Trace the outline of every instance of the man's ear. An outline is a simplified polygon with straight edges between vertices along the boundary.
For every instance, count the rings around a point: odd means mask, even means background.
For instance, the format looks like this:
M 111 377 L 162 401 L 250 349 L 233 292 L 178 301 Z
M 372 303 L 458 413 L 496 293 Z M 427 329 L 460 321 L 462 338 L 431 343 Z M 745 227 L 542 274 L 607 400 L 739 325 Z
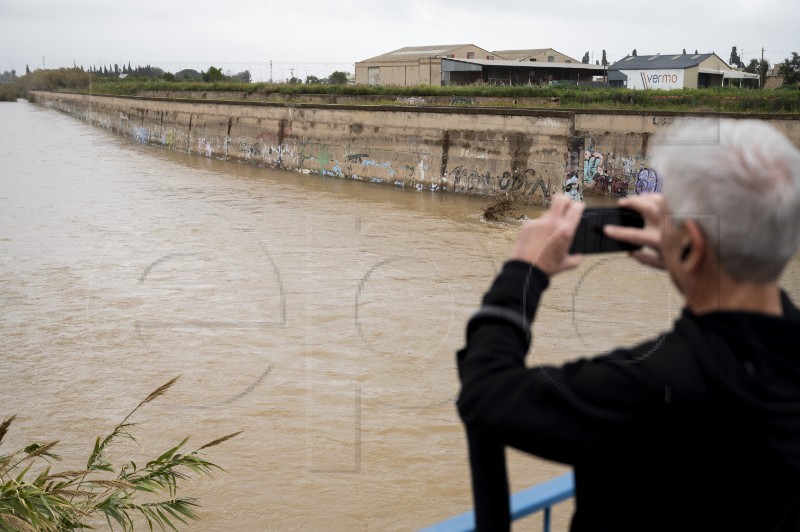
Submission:
M 686 220 L 684 224 L 686 241 L 682 243 L 681 261 L 688 270 L 694 270 L 702 266 L 706 258 L 709 243 L 705 235 L 699 225 L 695 220 Z

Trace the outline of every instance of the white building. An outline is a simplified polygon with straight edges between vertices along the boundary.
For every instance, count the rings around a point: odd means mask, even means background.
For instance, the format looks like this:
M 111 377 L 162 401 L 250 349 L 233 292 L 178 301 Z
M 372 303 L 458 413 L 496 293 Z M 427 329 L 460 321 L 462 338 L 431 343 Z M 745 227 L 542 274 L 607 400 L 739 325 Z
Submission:
M 683 54 L 628 56 L 608 67 L 608 79 L 611 86 L 624 87 L 632 89 L 673 89 L 714 87 L 732 84 L 740 85 L 744 79 L 758 79 L 758 75 L 743 72 L 732 69 L 727 63 L 714 53 L 705 54 Z

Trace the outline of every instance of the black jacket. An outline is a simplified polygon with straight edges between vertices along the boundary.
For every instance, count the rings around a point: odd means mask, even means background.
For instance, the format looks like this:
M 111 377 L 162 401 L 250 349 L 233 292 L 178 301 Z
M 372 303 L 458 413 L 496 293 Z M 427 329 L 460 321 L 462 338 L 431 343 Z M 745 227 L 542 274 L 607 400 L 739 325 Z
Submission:
M 456 355 L 462 387 L 457 404 L 468 433 L 473 464 L 473 476 L 479 528 L 507 528 L 507 487 L 502 446 L 509 445 L 551 460 L 573 465 L 576 479 L 576 509 L 572 524 L 573 531 L 728 530 L 800 530 L 800 312 L 783 293 L 783 318 L 744 312 L 718 312 L 696 315 L 686 309 L 666 335 L 630 349 L 620 349 L 596 358 L 575 360 L 560 367 L 525 367 L 524 358 L 530 343 L 530 324 L 548 280 L 545 274 L 525 262 L 507 262 L 467 327 L 467 346 Z

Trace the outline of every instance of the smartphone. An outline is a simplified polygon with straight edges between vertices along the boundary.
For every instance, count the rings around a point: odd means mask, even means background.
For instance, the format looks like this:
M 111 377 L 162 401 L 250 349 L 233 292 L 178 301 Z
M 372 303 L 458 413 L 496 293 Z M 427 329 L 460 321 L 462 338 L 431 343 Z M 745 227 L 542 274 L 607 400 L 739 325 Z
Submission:
M 603 225 L 616 225 L 640 228 L 644 228 L 644 220 L 638 212 L 627 208 L 618 207 L 586 208 L 583 213 L 569 252 L 586 254 L 627 251 L 638 249 L 642 246 L 621 242 L 607 237 L 603 232 Z

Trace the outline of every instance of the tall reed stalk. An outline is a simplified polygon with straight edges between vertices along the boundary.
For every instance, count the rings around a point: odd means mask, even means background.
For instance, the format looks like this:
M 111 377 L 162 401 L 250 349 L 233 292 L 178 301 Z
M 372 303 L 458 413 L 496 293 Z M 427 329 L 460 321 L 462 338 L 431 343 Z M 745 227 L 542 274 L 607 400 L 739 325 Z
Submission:
M 190 452 L 182 452 L 188 437 L 142 466 L 130 460 L 117 467 L 108 457 L 107 451 L 118 439 L 136 441 L 130 430 L 136 425 L 128 420 L 142 407 L 166 393 L 177 381 L 176 377 L 153 391 L 114 427 L 108 435 L 98 437 L 87 460 L 85 469 L 54 472 L 51 466 L 61 458 L 52 451 L 59 441 L 31 444 L 8 454 L 0 454 L 0 531 L 64 531 L 88 528 L 92 518 L 103 517 L 112 530 L 117 524 L 124 531 L 133 530 L 135 519 L 140 517 L 150 530 L 154 528 L 177 530 L 177 526 L 199 518 L 195 510 L 200 505 L 195 498 L 178 496 L 179 484 L 193 473 L 202 476 L 209 476 L 221 467 L 203 457 L 200 451 L 220 444 L 240 434 L 236 432 L 211 441 Z M 11 415 L 0 424 L 0 447 L 15 417 Z M 143 496 L 148 502 L 140 502 Z

